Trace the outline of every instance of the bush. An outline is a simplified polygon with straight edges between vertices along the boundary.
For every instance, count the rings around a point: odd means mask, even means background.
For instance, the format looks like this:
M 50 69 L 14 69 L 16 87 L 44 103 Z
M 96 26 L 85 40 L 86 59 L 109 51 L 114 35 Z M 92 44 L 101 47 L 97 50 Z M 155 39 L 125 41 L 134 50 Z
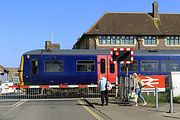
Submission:
M 174 97 L 173 100 L 174 103 L 180 103 L 180 96 L 178 97 Z
M 170 97 L 169 92 L 161 92 L 159 93 L 158 94 L 158 102 L 161 103 L 170 102 Z M 145 99 L 148 103 L 155 103 L 155 98 L 154 93 L 148 93 L 150 94 L 143 93 L 143 95 Z M 180 103 L 180 96 L 176 97 L 174 97 L 173 100 L 174 103 Z
M 160 103 L 169 102 L 170 100 L 169 93 L 167 92 L 161 92 L 163 93 L 158 93 L 158 102 Z M 154 93 L 148 93 L 150 94 L 143 93 L 143 95 L 145 99 L 148 103 L 155 103 L 155 97 Z

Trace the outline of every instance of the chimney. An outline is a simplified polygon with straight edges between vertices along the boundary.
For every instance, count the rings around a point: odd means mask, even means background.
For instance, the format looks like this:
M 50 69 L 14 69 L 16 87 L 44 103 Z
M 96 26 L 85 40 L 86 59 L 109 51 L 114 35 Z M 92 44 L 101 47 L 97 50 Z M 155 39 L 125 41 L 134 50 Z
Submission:
M 155 0 L 153 4 L 152 2 L 152 8 L 153 6 L 152 10 L 153 8 L 153 17 L 154 19 L 158 19 L 158 4 Z
M 49 49 L 51 45 L 51 41 L 45 41 L 45 49 L 48 50 Z
M 60 48 L 60 44 L 52 44 L 51 41 L 45 41 L 45 50 L 59 50 Z

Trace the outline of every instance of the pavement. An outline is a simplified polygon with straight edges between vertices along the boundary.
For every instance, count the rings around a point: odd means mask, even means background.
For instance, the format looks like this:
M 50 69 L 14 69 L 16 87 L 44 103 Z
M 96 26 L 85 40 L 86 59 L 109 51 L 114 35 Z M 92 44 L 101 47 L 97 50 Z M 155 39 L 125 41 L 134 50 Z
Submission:
M 85 99 L 85 101 L 92 107 L 112 120 L 146 120 L 180 120 L 180 104 L 173 104 L 174 110 L 173 108 L 173 113 L 169 113 L 170 108 L 170 104 L 168 103 L 163 104 L 159 105 L 158 109 L 154 107 L 153 106 L 153 105 L 148 103 L 145 107 L 141 104 L 140 104 L 137 106 L 133 106 L 133 103 L 125 102 L 123 102 L 118 99 L 113 98 L 109 98 L 109 102 L 108 106 L 101 106 L 101 102 L 100 98 L 91 99 Z

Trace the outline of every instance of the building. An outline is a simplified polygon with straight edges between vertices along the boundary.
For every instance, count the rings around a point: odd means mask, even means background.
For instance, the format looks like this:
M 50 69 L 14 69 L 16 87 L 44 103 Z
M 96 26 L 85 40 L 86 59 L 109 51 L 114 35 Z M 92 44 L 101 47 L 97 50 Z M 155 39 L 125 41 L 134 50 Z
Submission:
M 6 68 L 6 69 L 8 72 L 7 76 L 7 80 L 15 83 L 20 83 L 19 76 L 19 71 L 18 73 L 19 68 Z
M 60 48 L 60 44 L 52 44 L 52 42 L 50 41 L 45 41 L 45 49 L 48 50 L 59 50 Z
M 0 66 L 0 83 L 10 81 L 10 82 L 19 83 L 20 82 L 19 79 L 19 74 L 18 70 L 20 69 L 16 68 L 6 68 L 1 65 Z
M 180 49 L 180 14 L 162 14 L 158 12 L 158 4 L 159 3 L 155 2 L 152 5 L 152 13 L 106 13 L 80 37 L 76 43 L 74 44 L 73 49 L 108 49 L 114 47 L 131 47 L 135 49 L 145 49 L 149 50 L 168 49 Z

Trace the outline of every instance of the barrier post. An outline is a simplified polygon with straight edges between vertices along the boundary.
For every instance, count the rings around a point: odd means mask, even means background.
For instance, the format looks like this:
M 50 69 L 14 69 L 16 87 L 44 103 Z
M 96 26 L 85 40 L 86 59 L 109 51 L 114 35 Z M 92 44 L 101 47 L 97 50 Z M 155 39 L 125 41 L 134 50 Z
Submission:
M 118 83 L 118 77 L 116 77 L 116 81 L 115 90 L 115 96 L 117 99 L 118 95 L 118 85 L 117 87 Z
M 158 90 L 156 86 L 155 88 L 155 107 L 157 111 L 158 109 Z
M 173 113 L 173 91 L 171 87 L 170 92 L 170 108 L 169 112 L 172 113 Z

